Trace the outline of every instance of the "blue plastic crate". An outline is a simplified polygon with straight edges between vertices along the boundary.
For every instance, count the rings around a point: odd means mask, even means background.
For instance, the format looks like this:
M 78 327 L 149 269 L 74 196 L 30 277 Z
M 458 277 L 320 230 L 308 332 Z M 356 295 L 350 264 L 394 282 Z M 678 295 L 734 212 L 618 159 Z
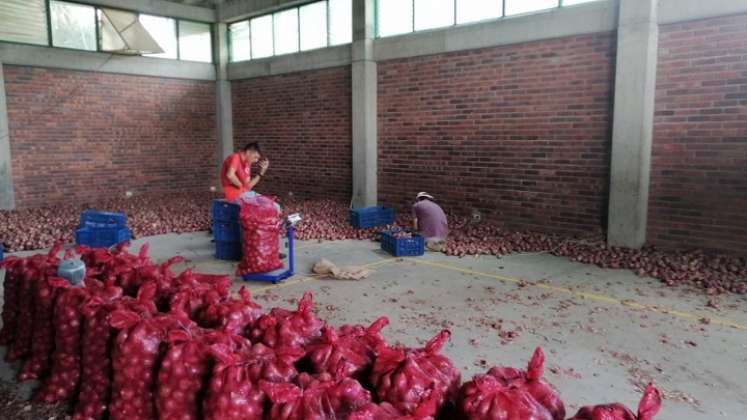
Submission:
M 358 229 L 362 229 L 380 226 L 386 226 L 394 223 L 395 215 L 394 210 L 390 208 L 380 207 L 370 207 L 366 208 L 352 209 L 349 211 L 350 221 L 351 225 Z
M 107 248 L 131 239 L 131 231 L 127 228 L 98 228 L 84 227 L 76 231 L 76 244 L 81 245 L 85 245 L 96 248 Z
M 215 241 L 228 242 L 241 242 L 241 225 L 237 222 L 229 222 L 215 221 L 213 224 L 213 235 Z
M 213 201 L 212 210 L 212 217 L 214 221 L 230 222 L 239 220 L 240 208 L 239 204 L 232 203 L 222 199 Z
M 117 213 L 92 210 L 86 210 L 81 213 L 80 220 L 80 227 L 102 228 L 106 227 L 117 228 L 125 228 L 127 225 L 127 216 L 122 213 Z
M 381 234 L 381 249 L 396 257 L 421 256 L 425 254 L 425 240 L 420 234 L 413 234 L 411 238 L 397 238 L 393 235 L 397 231 L 388 231 Z
M 2 262 L 4 258 L 4 248 L 1 244 L 0 246 L 0 262 Z
M 215 257 L 220 260 L 235 261 L 241 260 L 242 256 L 242 251 L 241 242 L 216 241 L 215 242 Z

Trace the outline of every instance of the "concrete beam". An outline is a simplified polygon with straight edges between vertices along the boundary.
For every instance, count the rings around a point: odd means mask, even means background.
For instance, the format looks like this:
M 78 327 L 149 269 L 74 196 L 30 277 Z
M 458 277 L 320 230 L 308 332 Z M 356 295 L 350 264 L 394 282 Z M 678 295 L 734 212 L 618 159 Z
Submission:
M 353 34 L 352 55 L 353 59 L 351 68 L 352 76 L 352 106 L 353 198 L 353 207 L 366 207 L 378 205 L 378 178 L 377 115 L 377 64 L 373 59 L 374 18 L 375 0 L 353 0 Z
M 686 21 L 717 17 L 722 16 L 747 13 L 747 1 L 743 0 L 710 0 L 706 1 L 700 0 L 659 0 L 658 20 L 659 24 L 668 24 Z
M 125 1 L 119 0 L 85 0 L 84 3 L 94 5 L 129 10 L 150 14 L 212 23 L 217 21 L 215 9 L 182 4 L 173 1 L 155 0 L 129 0 Z
M 451 27 L 435 30 L 378 39 L 374 43 L 374 59 L 378 61 L 498 46 L 591 33 L 614 31 L 617 27 L 617 0 L 606 0 L 565 8 L 557 8 L 544 12 L 500 19 L 482 23 Z
M 309 2 L 309 0 L 257 0 L 251 1 L 235 0 L 217 5 L 217 19 L 221 22 L 231 22 L 254 16 L 272 12 L 277 10 L 304 4 Z
M 657 0 L 620 0 L 620 21 L 618 31 L 617 59 L 611 164 L 611 180 L 609 206 L 608 241 L 610 245 L 631 248 L 639 248 L 645 244 L 648 212 L 651 154 L 653 131 L 658 44 Z
M 228 64 L 228 80 L 234 80 L 260 77 L 341 66 L 351 64 L 351 45 L 344 45 L 294 54 L 285 55 Z
M 0 209 L 6 210 L 15 208 L 14 190 L 12 174 L 12 165 L 10 145 L 9 126 L 8 120 L 6 99 L 3 66 L 2 62 L 0 62 Z
M 183 61 L 158 58 L 121 56 L 104 53 L 25 45 L 0 42 L 0 61 L 6 64 L 41 67 L 123 74 L 174 78 L 216 81 L 216 72 L 214 64 Z

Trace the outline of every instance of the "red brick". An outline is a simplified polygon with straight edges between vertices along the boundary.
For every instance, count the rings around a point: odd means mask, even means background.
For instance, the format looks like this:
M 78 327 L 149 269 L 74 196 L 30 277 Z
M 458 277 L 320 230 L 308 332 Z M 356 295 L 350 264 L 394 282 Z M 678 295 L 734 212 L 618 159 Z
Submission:
M 4 70 L 15 194 L 18 207 L 31 207 L 65 202 L 84 201 L 123 195 L 125 191 L 159 194 L 187 190 L 207 190 L 210 185 L 216 185 L 217 165 L 215 110 L 215 83 L 5 65 Z
M 747 255 L 747 140 L 747 102 L 742 102 L 747 91 L 747 14 L 662 26 L 661 34 L 656 99 L 655 129 L 653 146 L 648 234 L 650 242 L 665 247 L 696 247 Z
M 378 67 L 379 157 L 379 190 L 382 203 L 404 208 L 421 189 L 434 193 L 447 209 L 462 212 L 478 209 L 489 217 L 513 227 L 574 233 L 600 229 L 603 223 L 609 179 L 608 169 L 615 44 L 615 34 L 603 33 L 500 47 L 381 62 Z
M 333 198 L 350 200 L 352 188 L 352 166 L 351 75 L 349 66 L 236 81 L 232 83 L 234 130 L 235 144 L 237 148 L 251 141 L 259 141 L 271 162 L 267 177 L 257 189 L 266 194 L 283 195 L 289 192 L 312 198 Z

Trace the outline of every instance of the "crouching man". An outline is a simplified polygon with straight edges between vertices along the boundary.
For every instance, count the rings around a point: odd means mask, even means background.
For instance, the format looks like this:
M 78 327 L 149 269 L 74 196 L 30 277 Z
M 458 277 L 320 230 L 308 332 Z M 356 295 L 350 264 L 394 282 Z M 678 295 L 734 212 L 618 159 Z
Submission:
M 416 201 L 412 207 L 413 221 L 413 228 L 425 238 L 427 250 L 442 252 L 445 246 L 445 242 L 449 232 L 447 219 L 445 214 L 441 207 L 435 203 L 433 196 L 425 192 L 420 192 L 416 197 Z

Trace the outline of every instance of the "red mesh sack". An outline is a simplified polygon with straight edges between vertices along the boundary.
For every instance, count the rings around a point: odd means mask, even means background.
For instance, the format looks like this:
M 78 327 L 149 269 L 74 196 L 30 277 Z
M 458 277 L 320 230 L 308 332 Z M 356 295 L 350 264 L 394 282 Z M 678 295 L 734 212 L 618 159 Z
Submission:
M 133 311 L 117 311 L 112 313 L 110 322 L 113 327 L 119 329 L 112 354 L 113 379 L 110 412 L 110 420 L 148 420 L 156 418 L 154 395 L 158 366 L 166 348 L 165 344 L 170 330 L 195 327 L 189 320 L 182 316 L 168 314 L 146 319 Z
M 433 416 L 429 414 L 437 410 L 437 400 L 433 394 L 429 399 L 418 407 L 415 412 L 410 415 L 403 415 L 395 408 L 390 404 L 385 402 L 380 404 L 372 403 L 368 404 L 350 415 L 346 420 L 434 420 Z
M 282 268 L 283 264 L 279 257 L 280 213 L 275 207 L 275 199 L 264 196 L 258 196 L 247 199 L 241 200 L 240 221 L 242 229 L 242 238 L 243 256 L 235 274 L 242 276 L 246 274 L 267 272 Z
M 45 265 L 46 256 L 39 254 L 26 259 L 25 263 L 18 274 L 17 283 L 17 297 L 18 297 L 13 339 L 6 354 L 6 360 L 11 361 L 23 359 L 30 355 L 33 330 L 34 310 L 35 280 L 40 274 L 39 272 Z
M 215 345 L 211 347 L 211 351 L 216 360 L 204 405 L 204 411 L 205 420 L 243 420 L 262 419 L 264 412 L 265 395 L 258 386 L 260 380 L 271 382 L 288 383 L 298 375 L 294 365 L 304 354 L 300 349 L 285 349 L 278 352 L 260 343 L 247 347 L 242 346 L 234 350 L 224 345 Z
M 522 401 L 527 401 L 527 407 L 533 406 L 533 402 L 538 404 L 534 409 L 534 416 L 539 419 L 544 418 L 556 420 L 563 420 L 565 416 L 565 407 L 556 390 L 542 380 L 544 368 L 544 356 L 542 349 L 538 347 L 535 351 L 526 371 L 504 367 L 494 367 L 487 374 L 498 380 L 500 386 L 496 389 L 494 388 L 484 397 L 476 393 L 469 399 L 465 401 L 465 405 L 473 400 L 479 404 L 482 398 L 497 398 L 493 395 L 501 395 L 507 392 L 511 395 L 520 396 Z M 491 381 L 482 380 L 483 390 L 492 386 Z M 483 417 L 476 415 L 476 419 L 492 419 L 496 417 Z
M 168 339 L 169 348 L 160 365 L 157 382 L 156 407 L 159 420 L 185 420 L 201 418 L 201 399 L 207 389 L 213 361 L 211 351 L 211 345 L 222 344 L 232 347 L 239 345 L 244 339 L 219 332 L 196 328 L 175 330 L 170 331 Z
M 82 287 L 73 287 L 65 289 L 59 296 L 55 305 L 54 316 L 55 342 L 55 349 L 52 358 L 52 369 L 50 374 L 45 380 L 44 384 L 36 394 L 34 398 L 49 403 L 54 403 L 74 397 L 80 380 L 81 370 L 81 347 L 83 328 L 83 315 L 80 308 L 89 297 L 89 289 Z
M 323 323 L 312 312 L 313 307 L 312 294 L 307 292 L 299 302 L 297 311 L 290 311 L 280 308 L 273 308 L 270 313 L 262 316 L 256 323 L 249 336 L 251 342 L 261 342 L 272 348 L 289 347 L 303 348 L 320 336 Z
M 216 328 L 228 334 L 240 335 L 244 335 L 245 331 L 253 327 L 255 323 L 262 315 L 261 306 L 253 301 L 249 292 L 244 286 L 239 291 L 240 299 L 229 299 L 223 302 L 215 303 L 208 306 L 199 316 L 198 323 L 205 328 Z
M 81 309 L 84 316 L 84 328 L 82 357 L 83 365 L 80 390 L 73 416 L 73 420 L 100 420 L 104 417 L 109 405 L 111 394 L 111 386 L 113 373 L 111 356 L 114 338 L 118 331 L 110 325 L 112 313 L 116 311 L 131 311 L 145 317 L 157 312 L 153 301 L 156 291 L 156 284 L 144 285 L 140 288 L 137 299 L 126 296 L 122 297 L 122 289 L 111 284 L 107 284 L 83 305 Z
M 195 274 L 190 270 L 186 270 L 174 280 L 169 301 L 169 312 L 179 311 L 191 319 L 197 320 L 201 312 L 205 310 L 208 306 L 218 303 L 229 297 L 230 293 L 231 279 L 227 276 Z
M 51 361 L 55 346 L 55 334 L 53 322 L 54 309 L 57 296 L 71 284 L 64 279 L 47 275 L 36 276 L 35 298 L 33 328 L 30 357 L 24 363 L 17 377 L 19 381 L 38 379 L 47 374 L 51 366 Z
M 619 403 L 586 407 L 581 408 L 577 414 L 569 420 L 652 420 L 661 409 L 662 402 L 660 392 L 650 383 L 644 392 L 644 394 L 639 404 L 637 416 L 635 415 L 626 407 Z
M 384 346 L 377 350 L 377 354 L 370 380 L 375 388 L 377 398 L 383 402 L 389 402 L 402 413 L 409 415 L 417 411 L 423 415 L 434 416 L 447 406 L 451 407 L 455 404 L 459 389 L 460 381 L 460 373 L 454 366 L 450 359 L 438 353 L 450 336 L 450 331 L 444 330 L 429 341 L 423 349 L 392 348 Z M 418 410 L 426 403 L 431 406 L 432 410 Z M 435 403 L 428 400 L 434 399 Z
M 272 403 L 267 419 L 272 420 L 340 419 L 347 418 L 350 414 L 371 403 L 371 394 L 363 388 L 357 380 L 350 378 L 343 378 L 336 381 L 330 374 L 322 374 L 315 377 L 302 373 L 297 379 L 298 386 L 290 383 L 273 383 L 264 381 L 260 381 L 260 387 Z
M 312 367 L 316 373 L 340 374 L 346 377 L 355 377 L 372 367 L 374 356 L 374 350 L 384 343 L 379 333 L 389 322 L 388 318 L 382 316 L 368 328 L 360 326 L 352 326 L 341 327 L 339 335 L 334 327 L 327 326 L 322 329 L 322 339 L 307 346 L 308 357 Z
M 4 298 L 2 314 L 2 328 L 0 331 L 0 345 L 7 346 L 14 342 L 16 331 L 17 318 L 19 313 L 20 299 L 19 294 L 22 283 L 25 279 L 23 272 L 27 263 L 27 259 L 10 256 L 4 259 L 0 264 L 0 268 L 5 268 L 6 270 L 3 289 L 4 293 Z

